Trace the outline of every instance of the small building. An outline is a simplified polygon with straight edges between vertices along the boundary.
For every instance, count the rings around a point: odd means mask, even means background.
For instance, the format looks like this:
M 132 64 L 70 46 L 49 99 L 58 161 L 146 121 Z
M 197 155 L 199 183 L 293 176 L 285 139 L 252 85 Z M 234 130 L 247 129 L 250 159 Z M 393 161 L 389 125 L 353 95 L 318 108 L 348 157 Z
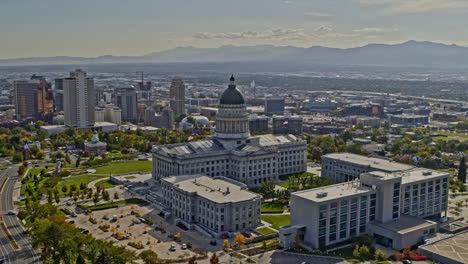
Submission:
M 301 135 L 303 131 L 303 118 L 299 116 L 274 116 L 272 119 L 272 128 L 273 134 L 288 134 Z
M 170 213 L 175 219 L 176 223 L 180 223 L 184 225 L 188 228 L 196 230 L 214 237 L 219 238 L 227 235 L 232 237 L 235 233 L 242 232 L 253 231 L 260 223 L 260 212 L 261 196 L 248 190 L 247 185 L 225 177 L 212 177 L 197 175 L 185 175 L 165 178 L 161 179 L 161 197 L 162 205 L 165 211 Z
M 89 141 L 85 142 L 85 145 L 84 152 L 94 156 L 100 155 L 107 152 L 107 144 L 103 142 L 99 141 L 99 139 L 98 135 L 96 131 L 95 130 L 92 139 Z
M 268 132 L 269 130 L 268 125 L 269 121 L 269 117 L 265 116 L 259 116 L 255 114 L 251 114 L 253 115 L 249 115 L 249 128 L 250 132 Z

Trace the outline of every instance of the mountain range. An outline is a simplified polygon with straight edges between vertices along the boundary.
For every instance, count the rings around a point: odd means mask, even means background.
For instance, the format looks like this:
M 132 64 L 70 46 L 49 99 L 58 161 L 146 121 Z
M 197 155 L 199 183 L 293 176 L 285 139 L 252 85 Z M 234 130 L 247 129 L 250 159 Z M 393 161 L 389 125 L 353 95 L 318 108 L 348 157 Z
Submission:
M 298 68 L 303 65 L 352 66 L 409 67 L 468 69 L 468 47 L 430 42 L 411 40 L 400 44 L 370 44 L 360 47 L 342 49 L 317 46 L 313 46 L 308 48 L 288 46 L 258 45 L 252 46 L 224 46 L 216 48 L 179 47 L 164 51 L 151 53 L 141 56 L 115 56 L 109 55 L 94 57 L 69 57 L 65 56 L 20 58 L 12 59 L 0 59 L 0 65 L 5 66 L 28 65 L 88 64 L 125 63 L 221 63 L 226 62 L 267 63 L 280 63 Z

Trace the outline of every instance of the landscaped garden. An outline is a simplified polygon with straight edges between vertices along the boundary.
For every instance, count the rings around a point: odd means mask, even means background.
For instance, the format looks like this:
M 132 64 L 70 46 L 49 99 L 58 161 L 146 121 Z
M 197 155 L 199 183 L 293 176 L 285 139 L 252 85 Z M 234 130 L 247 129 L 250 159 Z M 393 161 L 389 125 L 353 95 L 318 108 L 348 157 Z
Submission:
M 144 161 L 132 160 L 134 161 L 129 161 L 111 164 L 100 167 L 95 168 L 96 172 L 92 174 L 119 174 L 143 172 L 151 172 L 152 168 L 152 162 L 148 160 L 149 161 Z
M 290 223 L 290 215 L 262 215 L 261 218 L 264 221 L 271 224 L 271 227 L 277 230 L 282 226 L 289 225 Z
M 274 202 L 263 202 L 261 205 L 261 213 L 283 213 L 284 209 L 284 203 Z
M 268 227 L 261 227 L 256 229 L 257 232 L 263 235 L 268 235 L 277 233 L 277 232 Z

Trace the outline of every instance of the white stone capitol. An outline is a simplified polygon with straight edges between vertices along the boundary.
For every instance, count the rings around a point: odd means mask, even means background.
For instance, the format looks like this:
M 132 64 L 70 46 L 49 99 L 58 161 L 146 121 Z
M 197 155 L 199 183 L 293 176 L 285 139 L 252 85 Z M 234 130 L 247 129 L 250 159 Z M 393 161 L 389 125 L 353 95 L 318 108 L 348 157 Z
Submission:
M 243 183 L 250 187 L 258 186 L 267 181 L 277 181 L 279 176 L 306 171 L 306 141 L 291 135 L 276 136 L 272 135 L 251 136 L 249 131 L 248 114 L 242 93 L 236 88 L 235 79 L 231 75 L 229 87 L 222 93 L 219 104 L 219 109 L 216 119 L 215 135 L 201 141 L 177 144 L 157 146 L 153 148 L 153 177 L 157 180 L 166 177 L 182 175 L 192 175 L 199 174 L 213 177 L 222 176 L 230 178 Z

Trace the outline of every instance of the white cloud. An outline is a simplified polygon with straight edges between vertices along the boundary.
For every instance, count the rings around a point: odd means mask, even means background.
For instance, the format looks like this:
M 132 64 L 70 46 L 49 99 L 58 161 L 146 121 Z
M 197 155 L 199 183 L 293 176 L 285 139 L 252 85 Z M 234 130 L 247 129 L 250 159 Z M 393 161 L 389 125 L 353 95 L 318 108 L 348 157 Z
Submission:
M 367 27 L 365 28 L 354 29 L 353 32 L 367 34 L 388 33 L 401 31 L 397 28 L 381 28 L 371 27 Z
M 318 12 L 310 11 L 309 12 L 305 12 L 304 14 L 305 16 L 320 17 L 329 17 L 333 16 L 330 14 Z
M 272 29 L 263 31 L 247 30 L 249 31 L 233 32 L 216 33 L 206 32 L 199 32 L 193 35 L 194 38 L 199 39 L 242 39 L 247 40 L 260 39 L 267 40 L 265 39 L 288 40 L 296 40 L 307 39 L 309 36 L 303 31 L 305 30 L 300 28 L 294 29 L 275 28 L 277 29 Z
M 385 12 L 394 13 L 418 13 L 444 11 L 457 11 L 464 10 L 468 9 L 468 0 L 353 0 L 359 3 L 365 5 L 379 5 L 383 6 Z

